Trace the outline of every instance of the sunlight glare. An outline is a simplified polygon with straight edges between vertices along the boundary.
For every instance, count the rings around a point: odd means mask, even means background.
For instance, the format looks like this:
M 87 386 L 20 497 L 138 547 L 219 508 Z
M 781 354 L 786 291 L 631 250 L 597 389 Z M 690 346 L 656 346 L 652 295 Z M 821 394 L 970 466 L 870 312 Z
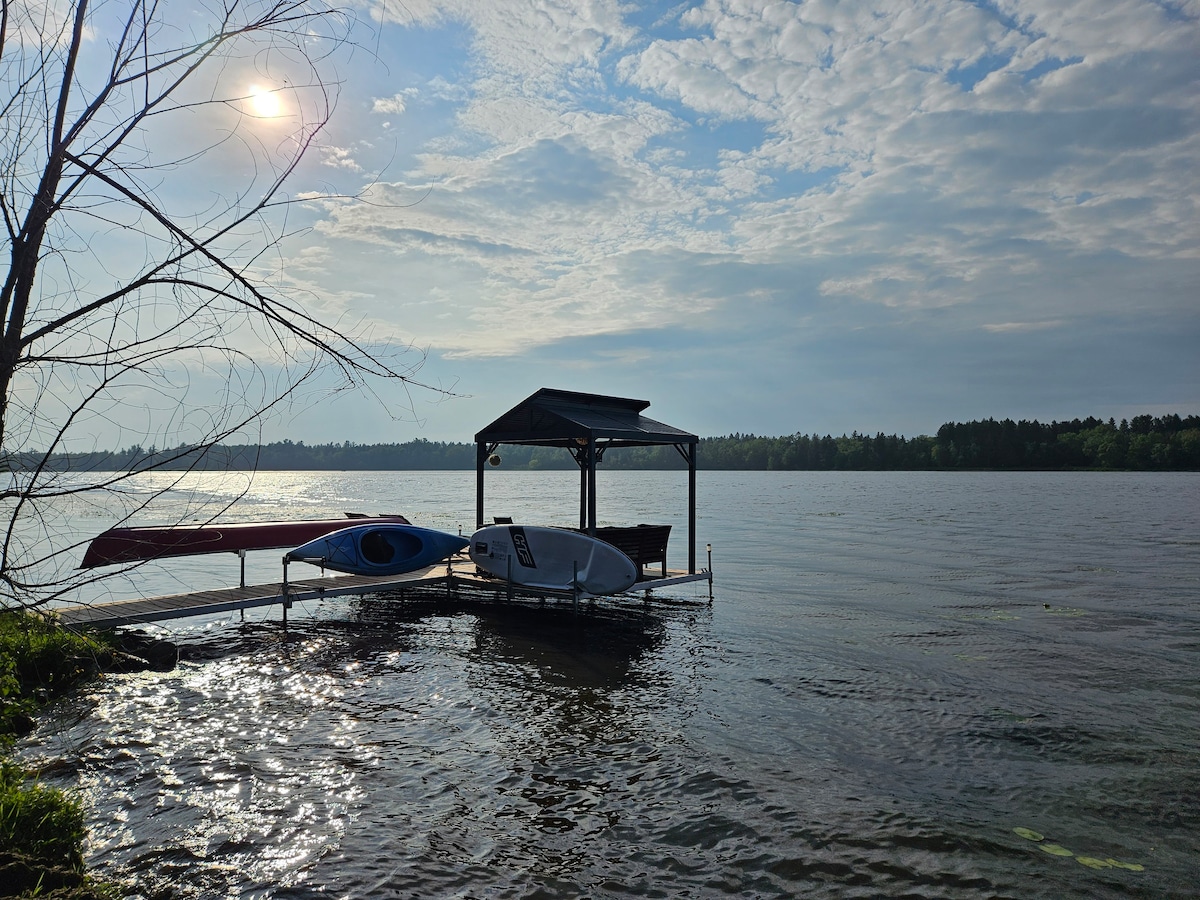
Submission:
M 249 95 L 249 108 L 255 116 L 263 118 L 274 118 L 280 116 L 282 109 L 282 103 L 277 91 L 256 85 L 250 88 Z

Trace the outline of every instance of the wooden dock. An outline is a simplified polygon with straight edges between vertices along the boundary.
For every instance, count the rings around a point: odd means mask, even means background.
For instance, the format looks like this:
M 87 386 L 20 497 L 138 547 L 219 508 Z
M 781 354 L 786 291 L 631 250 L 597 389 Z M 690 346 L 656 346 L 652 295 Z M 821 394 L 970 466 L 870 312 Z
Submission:
M 573 600 L 594 599 L 585 593 L 577 597 L 568 592 L 545 591 L 512 585 L 503 580 L 479 574 L 469 559 L 456 558 L 449 565 L 443 563 L 403 575 L 390 577 L 340 575 L 265 584 L 220 588 L 154 597 L 60 607 L 52 611 L 58 622 L 69 628 L 102 630 L 167 620 L 279 605 L 286 623 L 287 611 L 294 603 L 341 596 L 369 594 L 405 594 L 436 591 L 443 597 L 453 598 L 463 592 L 476 596 L 491 593 L 498 599 Z M 711 601 L 712 573 L 706 570 L 700 573 L 669 571 L 665 577 L 640 581 L 620 597 L 642 595 L 648 599 L 652 591 L 665 587 L 707 580 Z

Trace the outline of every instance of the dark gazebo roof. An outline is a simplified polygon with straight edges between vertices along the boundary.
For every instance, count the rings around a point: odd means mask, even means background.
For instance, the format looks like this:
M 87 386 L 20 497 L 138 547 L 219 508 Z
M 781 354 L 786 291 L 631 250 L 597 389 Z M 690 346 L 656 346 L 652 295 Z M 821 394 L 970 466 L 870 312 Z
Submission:
M 694 444 L 699 441 L 697 436 L 641 415 L 642 411 L 650 405 L 648 401 L 542 388 L 475 435 L 476 442 L 572 447 L 582 440 L 594 440 L 609 446 L 632 446 Z

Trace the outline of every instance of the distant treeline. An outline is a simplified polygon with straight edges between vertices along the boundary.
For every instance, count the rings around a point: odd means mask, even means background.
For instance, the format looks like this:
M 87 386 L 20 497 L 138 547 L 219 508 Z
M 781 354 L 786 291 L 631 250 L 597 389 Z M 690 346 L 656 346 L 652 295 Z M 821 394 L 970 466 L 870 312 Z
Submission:
M 741 433 L 700 439 L 697 467 L 709 470 L 873 470 L 1062 469 L 1200 470 L 1200 416 L 1167 415 L 1160 418 L 1144 415 L 1119 423 L 1092 418 L 1042 424 L 1036 421 L 989 420 L 944 424 L 934 436 L 867 435 L 856 433 L 839 437 L 797 434 L 780 437 L 763 437 Z M 308 444 L 287 440 L 267 445 L 216 447 L 203 454 L 187 447 L 163 449 L 134 446 L 121 451 L 53 455 L 50 466 L 62 470 L 121 471 L 152 467 L 175 469 L 341 470 L 471 470 L 476 462 L 475 444 L 418 440 L 397 444 Z M 608 449 L 601 464 L 608 469 L 681 469 L 687 466 L 673 445 Z M 575 469 L 574 459 L 562 449 L 509 445 L 499 447 L 503 469 Z M 9 464 L 28 467 L 35 459 L 30 454 L 17 454 Z
M 989 420 L 944 424 L 935 435 L 910 438 L 879 433 L 873 437 L 856 433 L 838 438 L 798 435 L 774 438 L 737 435 L 703 441 L 699 455 L 700 467 L 714 469 L 847 470 L 1032 469 L 1200 470 L 1200 417 L 1171 415 L 1157 418 L 1146 415 L 1119 423 L 1091 418 L 1044 424 L 1035 421 Z

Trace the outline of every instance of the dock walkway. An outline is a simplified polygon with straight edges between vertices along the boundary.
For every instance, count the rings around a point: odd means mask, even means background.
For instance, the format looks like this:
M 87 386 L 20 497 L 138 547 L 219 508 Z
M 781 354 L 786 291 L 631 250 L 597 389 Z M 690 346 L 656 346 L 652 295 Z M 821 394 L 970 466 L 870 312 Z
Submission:
M 449 565 L 443 563 L 413 572 L 391 577 L 340 575 L 292 581 L 213 589 L 154 597 L 59 607 L 52 611 L 59 623 L 69 628 L 101 630 L 160 621 L 280 605 L 285 623 L 288 609 L 293 603 L 349 595 L 397 593 L 402 595 L 411 591 L 439 589 L 451 598 L 461 590 L 476 594 L 486 592 L 505 597 L 574 599 L 570 593 L 537 590 L 511 585 L 504 581 L 478 574 L 470 560 L 456 559 Z M 708 581 L 711 595 L 712 574 L 707 570 L 700 573 L 668 572 L 665 577 L 637 582 L 624 596 L 649 593 L 655 589 L 693 582 Z

